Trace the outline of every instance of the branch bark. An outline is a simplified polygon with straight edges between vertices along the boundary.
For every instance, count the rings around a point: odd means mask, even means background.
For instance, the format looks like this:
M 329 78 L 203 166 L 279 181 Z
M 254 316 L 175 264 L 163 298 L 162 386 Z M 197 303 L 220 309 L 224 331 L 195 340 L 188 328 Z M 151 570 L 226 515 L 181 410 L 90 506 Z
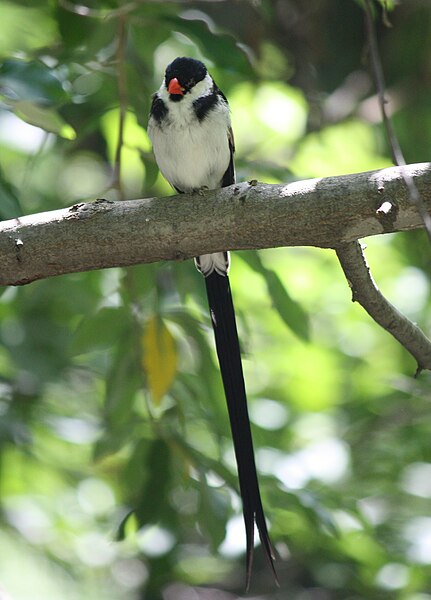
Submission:
M 119 202 L 100 200 L 50 212 L 27 216 L 0 223 L 0 285 L 21 285 L 35 280 L 72 272 L 169 260 L 187 259 L 197 255 L 227 249 L 243 249 L 306 245 L 335 248 L 363 237 L 390 232 L 422 228 L 423 224 L 417 209 L 409 200 L 409 194 L 400 168 L 394 167 L 377 171 L 276 185 L 248 182 L 201 194 L 183 194 L 174 198 L 150 199 Z M 431 163 L 404 166 L 416 186 L 427 209 L 431 212 Z

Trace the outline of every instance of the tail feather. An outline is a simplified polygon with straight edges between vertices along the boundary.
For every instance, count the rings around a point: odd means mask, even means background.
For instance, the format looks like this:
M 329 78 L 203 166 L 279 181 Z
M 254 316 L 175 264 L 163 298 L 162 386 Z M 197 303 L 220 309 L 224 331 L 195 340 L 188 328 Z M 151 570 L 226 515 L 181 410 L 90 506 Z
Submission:
M 249 588 L 252 567 L 254 544 L 254 524 L 256 523 L 262 545 L 277 583 L 278 581 L 274 565 L 275 558 L 268 532 L 261 500 L 254 456 L 254 452 L 247 405 L 246 393 L 241 360 L 240 348 L 236 325 L 235 315 L 228 276 L 219 274 L 215 270 L 205 278 L 208 299 L 216 342 L 216 346 L 227 403 L 237 465 L 246 534 L 246 588 Z

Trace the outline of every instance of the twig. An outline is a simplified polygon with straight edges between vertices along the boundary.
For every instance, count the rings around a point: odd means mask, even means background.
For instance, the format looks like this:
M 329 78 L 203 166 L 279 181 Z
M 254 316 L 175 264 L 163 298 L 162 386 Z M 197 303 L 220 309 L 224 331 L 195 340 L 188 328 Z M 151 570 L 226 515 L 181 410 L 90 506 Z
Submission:
M 417 361 L 417 374 L 424 369 L 431 369 L 431 342 L 419 328 L 400 312 L 382 295 L 373 279 L 361 247 L 360 243 L 356 241 L 341 245 L 335 249 L 342 268 L 352 290 L 352 300 L 358 302 L 368 313 L 373 319 L 399 341 Z
M 116 57 L 117 69 L 117 80 L 119 103 L 119 114 L 118 137 L 114 162 L 114 170 L 113 185 L 118 191 L 120 200 L 125 200 L 125 196 L 121 176 L 121 165 L 122 150 L 124 142 L 124 127 L 127 108 L 127 89 L 125 71 L 125 56 L 126 34 L 126 15 L 121 13 L 118 17 L 118 40 Z
M 63 9 L 79 16 L 100 19 L 112 19 L 124 14 L 129 13 L 136 9 L 139 5 L 139 1 L 132 2 L 134 1 L 124 3 L 116 9 L 108 8 L 91 8 L 83 3 L 77 3 L 67 0 L 59 0 L 59 4 Z
M 365 0 L 365 21 L 371 59 L 372 73 L 377 91 L 382 118 L 394 164 L 400 167 L 406 185 L 408 189 L 411 201 L 416 207 L 423 221 L 428 237 L 431 243 L 431 217 L 426 209 L 416 186 L 405 168 L 406 162 L 397 137 L 391 121 L 387 113 L 386 108 L 387 101 L 385 97 L 385 81 L 372 14 L 372 0 Z

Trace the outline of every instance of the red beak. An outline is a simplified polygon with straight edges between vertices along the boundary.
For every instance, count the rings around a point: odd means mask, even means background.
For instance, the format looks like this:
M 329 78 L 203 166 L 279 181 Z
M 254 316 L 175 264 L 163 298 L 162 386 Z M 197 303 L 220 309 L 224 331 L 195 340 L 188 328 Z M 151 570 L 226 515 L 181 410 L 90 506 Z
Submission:
M 168 85 L 168 90 L 169 94 L 176 95 L 183 95 L 184 91 L 179 82 L 177 78 L 172 78 L 174 79 L 171 79 Z

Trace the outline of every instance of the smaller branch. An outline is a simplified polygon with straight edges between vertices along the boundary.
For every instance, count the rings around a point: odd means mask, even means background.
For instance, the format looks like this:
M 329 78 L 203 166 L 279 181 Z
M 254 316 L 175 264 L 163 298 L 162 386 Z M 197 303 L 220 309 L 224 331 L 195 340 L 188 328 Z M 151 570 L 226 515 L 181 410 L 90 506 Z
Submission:
M 336 253 L 348 282 L 352 290 L 352 301 L 357 301 L 369 314 L 373 319 L 400 342 L 415 359 L 418 366 L 416 375 L 423 369 L 431 369 L 431 341 L 425 335 L 422 330 L 399 312 L 381 293 L 373 279 L 361 247 L 360 243 L 356 241 L 341 245 L 336 248 Z
M 427 211 L 417 188 L 413 180 L 406 169 L 406 162 L 396 134 L 391 121 L 387 113 L 386 108 L 387 101 L 385 97 L 385 81 L 372 14 L 372 9 L 371 0 L 365 0 L 365 18 L 368 42 L 370 51 L 372 72 L 377 91 L 382 118 L 394 164 L 400 167 L 402 175 L 408 190 L 411 202 L 415 205 L 423 221 L 428 237 L 431 243 L 431 216 Z

